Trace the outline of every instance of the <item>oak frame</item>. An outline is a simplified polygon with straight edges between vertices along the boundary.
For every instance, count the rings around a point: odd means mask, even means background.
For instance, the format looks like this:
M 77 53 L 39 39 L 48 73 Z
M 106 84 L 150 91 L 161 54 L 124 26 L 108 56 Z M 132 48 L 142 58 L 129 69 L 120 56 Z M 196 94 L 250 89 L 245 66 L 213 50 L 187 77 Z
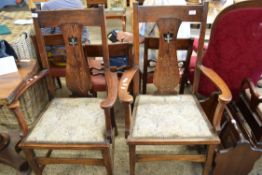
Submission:
M 87 10 L 72 10 L 50 11 L 36 11 L 35 14 L 34 23 L 36 34 L 36 40 L 38 45 L 40 57 L 42 62 L 43 70 L 32 78 L 28 80 L 16 95 L 13 103 L 8 106 L 13 111 L 16 116 L 24 136 L 19 146 L 23 150 L 30 165 L 37 175 L 41 175 L 45 165 L 54 163 L 95 165 L 106 167 L 107 173 L 109 175 L 113 175 L 113 159 L 110 154 L 110 146 L 112 143 L 114 149 L 114 128 L 112 127 L 111 110 L 117 98 L 117 75 L 109 70 L 109 55 L 106 34 L 104 10 L 102 6 L 97 9 Z M 106 98 L 101 102 L 100 107 L 104 110 L 105 118 L 105 141 L 97 143 L 92 142 L 80 143 L 47 143 L 29 142 L 25 140 L 30 132 L 30 130 L 19 107 L 19 99 L 23 93 L 40 80 L 48 76 L 50 67 L 47 61 L 47 54 L 45 50 L 45 43 L 43 35 L 41 33 L 41 27 L 46 27 L 59 26 L 62 25 L 62 32 L 64 26 L 68 25 L 70 29 L 72 26 L 76 26 L 75 30 L 71 31 L 73 35 L 68 35 L 67 33 L 63 34 L 64 40 L 66 44 L 67 54 L 67 60 L 71 59 L 79 53 L 78 58 L 79 62 L 84 62 L 78 66 L 85 65 L 86 60 L 83 53 L 82 43 L 72 46 L 67 39 L 66 35 L 70 36 L 75 36 L 81 39 L 81 32 L 75 33 L 82 25 L 88 25 L 99 26 L 101 29 L 103 43 L 102 48 L 105 67 L 105 76 L 107 84 L 107 90 L 108 94 Z M 87 158 L 83 159 L 75 158 L 66 158 L 50 157 L 52 150 L 63 150 L 101 150 L 102 154 L 102 158 Z M 48 151 L 45 157 L 37 157 L 34 153 L 33 149 L 46 149 Z M 73 90 L 75 95 L 84 96 L 85 92 L 80 89 L 80 91 L 77 90 L 77 83 L 75 83 L 76 87 Z M 70 67 L 67 62 L 66 76 L 70 76 L 74 68 Z M 87 70 L 84 69 L 89 67 L 82 67 L 83 72 Z M 51 93 L 52 91 L 52 87 L 48 86 Z M 34 127 L 38 120 L 36 120 L 33 127 Z M 77 71 L 80 69 L 77 66 Z M 70 81 L 68 85 L 70 86 Z
M 201 65 L 201 60 L 205 34 L 206 22 L 208 7 L 208 2 L 199 5 L 177 6 L 145 6 L 138 6 L 138 2 L 133 4 L 133 24 L 134 44 L 135 66 L 125 73 L 122 77 L 119 84 L 119 97 L 125 108 L 125 122 L 126 126 L 125 135 L 127 137 L 127 144 L 129 145 L 130 167 L 130 175 L 135 175 L 135 168 L 136 162 L 160 161 L 167 160 L 187 160 L 197 162 L 205 162 L 203 171 L 203 175 L 207 175 L 209 172 L 212 165 L 213 157 L 216 146 L 220 143 L 220 141 L 217 135 L 214 139 L 196 139 L 192 138 L 186 139 L 171 139 L 133 138 L 128 134 L 132 128 L 134 119 L 135 116 L 132 116 L 132 107 L 131 105 L 139 92 L 139 71 L 138 67 L 139 61 L 139 28 L 138 26 L 139 22 L 154 22 L 159 18 L 159 14 L 161 14 L 161 18 L 173 18 L 180 19 L 183 21 L 188 21 L 201 22 L 200 35 L 200 39 L 198 47 L 198 52 L 197 70 L 195 73 L 195 81 L 193 87 L 193 95 L 197 94 L 198 83 L 200 74 L 200 71 L 217 86 L 220 91 L 220 94 L 217 99 L 218 103 L 215 110 L 212 123 L 214 130 L 214 134 L 220 130 L 220 122 L 225 106 L 231 99 L 231 93 L 227 86 L 224 82 L 213 70 Z M 154 155 L 136 154 L 136 145 L 207 145 L 208 149 L 207 155 Z M 131 82 L 133 82 L 133 86 L 134 98 L 128 91 Z M 195 11 L 194 15 L 190 15 L 190 11 Z

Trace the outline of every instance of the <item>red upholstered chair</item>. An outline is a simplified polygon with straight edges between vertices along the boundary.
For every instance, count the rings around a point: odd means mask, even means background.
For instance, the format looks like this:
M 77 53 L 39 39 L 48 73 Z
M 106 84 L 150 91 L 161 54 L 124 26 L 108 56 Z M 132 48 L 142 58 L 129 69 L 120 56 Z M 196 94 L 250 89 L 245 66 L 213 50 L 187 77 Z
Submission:
M 210 39 L 208 46 L 203 57 L 197 64 L 202 64 L 211 68 L 220 75 L 229 87 L 233 95 L 234 102 L 227 106 L 235 110 L 230 110 L 232 114 L 226 110 L 224 117 L 224 121 L 220 134 L 221 143 L 216 153 L 214 175 L 247 174 L 252 168 L 254 163 L 262 153 L 258 148 L 261 148 L 262 134 L 262 129 L 261 124 L 262 120 L 261 115 L 257 115 L 259 110 L 259 103 L 262 99 L 257 97 L 257 92 L 252 84 L 258 81 L 262 72 L 262 55 L 260 49 L 262 46 L 262 28 L 261 24 L 262 20 L 262 0 L 248 1 L 235 4 L 223 10 L 217 17 L 212 27 Z M 203 75 L 198 75 L 193 78 L 200 76 L 198 92 L 206 96 L 213 92 L 215 88 Z M 206 104 L 205 109 L 209 116 L 214 111 Z M 190 69 L 194 68 L 191 63 Z M 254 104 L 253 108 L 250 104 Z
M 262 72 L 262 55 L 259 49 L 262 47 L 262 33 L 261 20 L 262 12 L 261 7 L 252 7 L 243 8 L 245 3 L 239 3 L 241 4 L 236 4 L 227 8 L 218 15 L 212 27 L 210 39 L 208 46 L 203 57 L 199 62 L 200 63 L 215 70 L 223 79 L 227 83 L 231 90 L 234 98 L 238 96 L 241 84 L 245 77 L 249 77 L 254 82 L 258 81 Z M 201 76 L 201 79 L 199 85 L 199 91 L 205 95 L 213 91 L 215 88 L 207 79 Z M 256 2 L 261 5 L 258 1 L 250 1 L 249 4 Z

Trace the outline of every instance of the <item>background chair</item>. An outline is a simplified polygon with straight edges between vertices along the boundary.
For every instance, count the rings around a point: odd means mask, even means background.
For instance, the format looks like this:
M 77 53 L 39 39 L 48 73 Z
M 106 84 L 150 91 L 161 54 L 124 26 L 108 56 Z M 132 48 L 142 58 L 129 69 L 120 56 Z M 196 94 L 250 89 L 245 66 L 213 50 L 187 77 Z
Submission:
M 104 9 L 101 7 L 97 9 L 83 10 L 39 11 L 35 12 L 34 25 L 39 52 L 43 65 L 45 69 L 31 79 L 21 88 L 14 101 L 9 107 L 15 113 L 24 135 L 24 137 L 19 146 L 22 148 L 30 165 L 36 174 L 41 175 L 46 164 L 80 164 L 105 166 L 108 174 L 112 175 L 112 160 L 110 147 L 114 137 L 114 129 L 112 126 L 111 109 L 116 99 L 117 91 L 117 75 L 109 71 L 109 57 L 106 35 Z M 45 48 L 45 42 L 44 37 L 41 31 L 41 27 L 53 27 L 58 26 L 62 31 L 67 54 L 66 69 L 65 73 L 67 86 L 72 92 L 75 97 L 81 97 L 88 96 L 92 85 L 87 60 L 84 55 L 81 39 L 81 34 L 84 26 L 97 26 L 101 29 L 103 48 L 104 68 L 108 91 L 108 95 L 105 100 L 94 98 L 56 98 L 52 99 L 38 119 L 32 129 L 29 130 L 19 106 L 18 99 L 25 91 L 35 83 L 47 75 L 50 69 Z M 101 151 L 102 157 L 98 158 L 73 157 L 68 158 L 63 155 L 53 155 L 53 152 L 58 150 L 96 150 Z M 37 149 L 46 150 L 46 154 L 40 155 L 34 151 Z
M 35 8 L 35 3 L 47 2 L 49 0 L 28 0 L 28 5 L 30 9 Z
M 220 121 L 225 106 L 231 99 L 231 94 L 225 83 L 215 72 L 199 63 L 196 70 L 195 79 L 192 95 L 171 95 L 175 93 L 175 88 L 179 83 L 180 78 L 176 54 L 177 32 L 182 21 L 195 22 L 201 23 L 200 38 L 198 50 L 198 59 L 200 59 L 202 53 L 206 23 L 208 3 L 207 2 L 194 6 L 139 6 L 136 2 L 133 7 L 134 12 L 133 16 L 135 60 L 136 66 L 124 73 L 120 81 L 119 88 L 119 95 L 120 99 L 123 103 L 125 110 L 126 130 L 127 142 L 129 146 L 130 166 L 130 174 L 135 175 L 135 166 L 137 162 L 141 162 L 171 160 L 184 160 L 196 162 L 205 162 L 203 174 L 208 174 L 212 164 L 213 156 L 216 146 L 220 141 L 217 134 L 220 129 Z M 156 22 L 159 28 L 160 37 L 159 42 L 159 54 L 157 59 L 153 82 L 157 89 L 156 95 L 138 95 L 139 89 L 138 62 L 139 64 L 139 22 Z M 199 102 L 196 97 L 196 93 L 200 71 L 209 78 L 218 88 L 221 92 L 217 99 L 217 105 L 213 106 L 216 108 L 213 119 L 210 123 L 200 106 Z M 172 145 L 201 145 L 206 145 L 207 150 L 203 153 L 193 152 L 179 153 L 174 155 L 169 152 L 165 154 L 165 146 L 170 146 Z M 131 81 L 133 81 L 134 97 L 129 94 L 128 89 Z M 133 111 L 130 106 L 135 99 Z M 151 151 L 150 145 L 154 145 L 154 151 Z M 157 154 L 157 147 L 163 153 Z M 151 152 L 146 154 L 144 151 Z
M 121 21 L 122 30 L 125 31 L 126 31 L 126 11 L 125 7 L 117 7 L 119 8 L 123 8 L 119 10 L 118 11 L 110 9 L 106 12 L 106 19 L 116 19 Z M 98 5 L 105 5 L 105 7 L 108 7 L 108 4 L 107 0 L 86 0 L 87 7 L 98 7 Z M 123 0 L 118 1 L 122 3 L 125 0 Z

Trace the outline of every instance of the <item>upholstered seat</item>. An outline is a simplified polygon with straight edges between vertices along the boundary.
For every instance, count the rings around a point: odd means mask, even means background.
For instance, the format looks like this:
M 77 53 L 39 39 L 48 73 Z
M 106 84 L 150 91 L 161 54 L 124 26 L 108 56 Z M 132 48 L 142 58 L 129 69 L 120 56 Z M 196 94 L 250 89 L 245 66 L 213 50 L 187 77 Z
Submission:
M 168 96 L 141 95 L 140 95 L 136 99 L 134 111 L 134 124 L 131 130 L 131 137 L 137 138 L 141 137 L 154 138 L 194 138 L 206 138 L 215 137 L 211 130 L 211 126 L 208 120 L 202 117 L 203 113 L 197 105 L 196 101 L 192 95 Z
M 95 98 L 78 98 L 74 99 L 66 98 L 57 98 L 52 101 L 47 109 L 43 114 L 39 121 L 33 129 L 25 141 L 43 142 L 62 143 L 80 143 L 87 140 L 91 142 L 105 142 L 105 122 L 104 111 L 100 108 L 99 104 L 102 100 Z

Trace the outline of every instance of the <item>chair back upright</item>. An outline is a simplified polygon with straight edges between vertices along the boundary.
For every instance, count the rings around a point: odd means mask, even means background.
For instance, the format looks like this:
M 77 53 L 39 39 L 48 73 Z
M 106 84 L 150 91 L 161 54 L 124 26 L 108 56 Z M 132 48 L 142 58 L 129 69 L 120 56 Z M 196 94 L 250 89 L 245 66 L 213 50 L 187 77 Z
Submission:
M 173 93 L 175 88 L 177 87 L 180 81 L 179 66 L 178 68 L 177 53 L 178 48 L 177 41 L 177 36 L 178 30 L 182 22 L 196 22 L 201 24 L 200 31 L 199 35 L 200 41 L 198 49 L 198 61 L 200 61 L 202 54 L 205 32 L 207 15 L 208 6 L 208 2 L 204 2 L 203 4 L 198 5 L 176 6 L 169 6 L 168 10 L 165 6 L 139 6 L 135 2 L 133 7 L 134 11 L 133 19 L 134 23 L 133 27 L 134 37 L 134 48 L 135 64 L 139 64 L 139 23 L 156 23 L 159 30 L 159 49 L 153 81 L 154 84 L 157 88 L 157 92 L 161 94 L 166 94 Z M 199 74 L 199 71 L 196 71 L 197 76 L 194 87 L 197 87 Z M 139 83 L 137 80 L 135 83 Z M 195 89 L 192 90 L 195 92 Z
M 239 93 L 242 81 L 248 76 L 255 84 L 258 81 L 262 73 L 262 55 L 260 51 L 262 47 L 262 1 L 256 0 L 254 1 L 248 1 L 230 6 L 221 12 L 217 17 L 212 27 L 210 39 L 208 47 L 203 58 L 203 65 L 213 69 L 213 70 L 219 74 L 229 87 L 232 92 L 233 98 L 237 97 Z M 208 95 L 216 89 L 213 84 L 209 83 L 207 79 L 203 76 L 200 82 L 199 91 L 201 94 Z
M 106 34 L 105 21 L 104 8 L 102 7 L 93 9 L 73 10 L 45 11 L 36 11 L 34 15 L 34 26 L 36 35 L 36 39 L 43 68 L 49 69 L 50 67 L 46 50 L 46 46 L 43 32 L 41 32 L 41 28 L 46 28 L 59 27 L 62 33 L 66 51 L 66 70 L 65 74 L 66 78 L 66 84 L 68 89 L 72 91 L 73 95 L 82 96 L 88 96 L 91 88 L 92 88 L 91 79 L 88 63 L 83 51 L 82 42 L 82 31 L 84 26 L 93 26 L 100 27 L 101 31 L 103 58 L 105 70 L 109 68 L 109 56 L 107 40 Z M 52 83 L 50 83 L 50 88 L 52 92 Z

